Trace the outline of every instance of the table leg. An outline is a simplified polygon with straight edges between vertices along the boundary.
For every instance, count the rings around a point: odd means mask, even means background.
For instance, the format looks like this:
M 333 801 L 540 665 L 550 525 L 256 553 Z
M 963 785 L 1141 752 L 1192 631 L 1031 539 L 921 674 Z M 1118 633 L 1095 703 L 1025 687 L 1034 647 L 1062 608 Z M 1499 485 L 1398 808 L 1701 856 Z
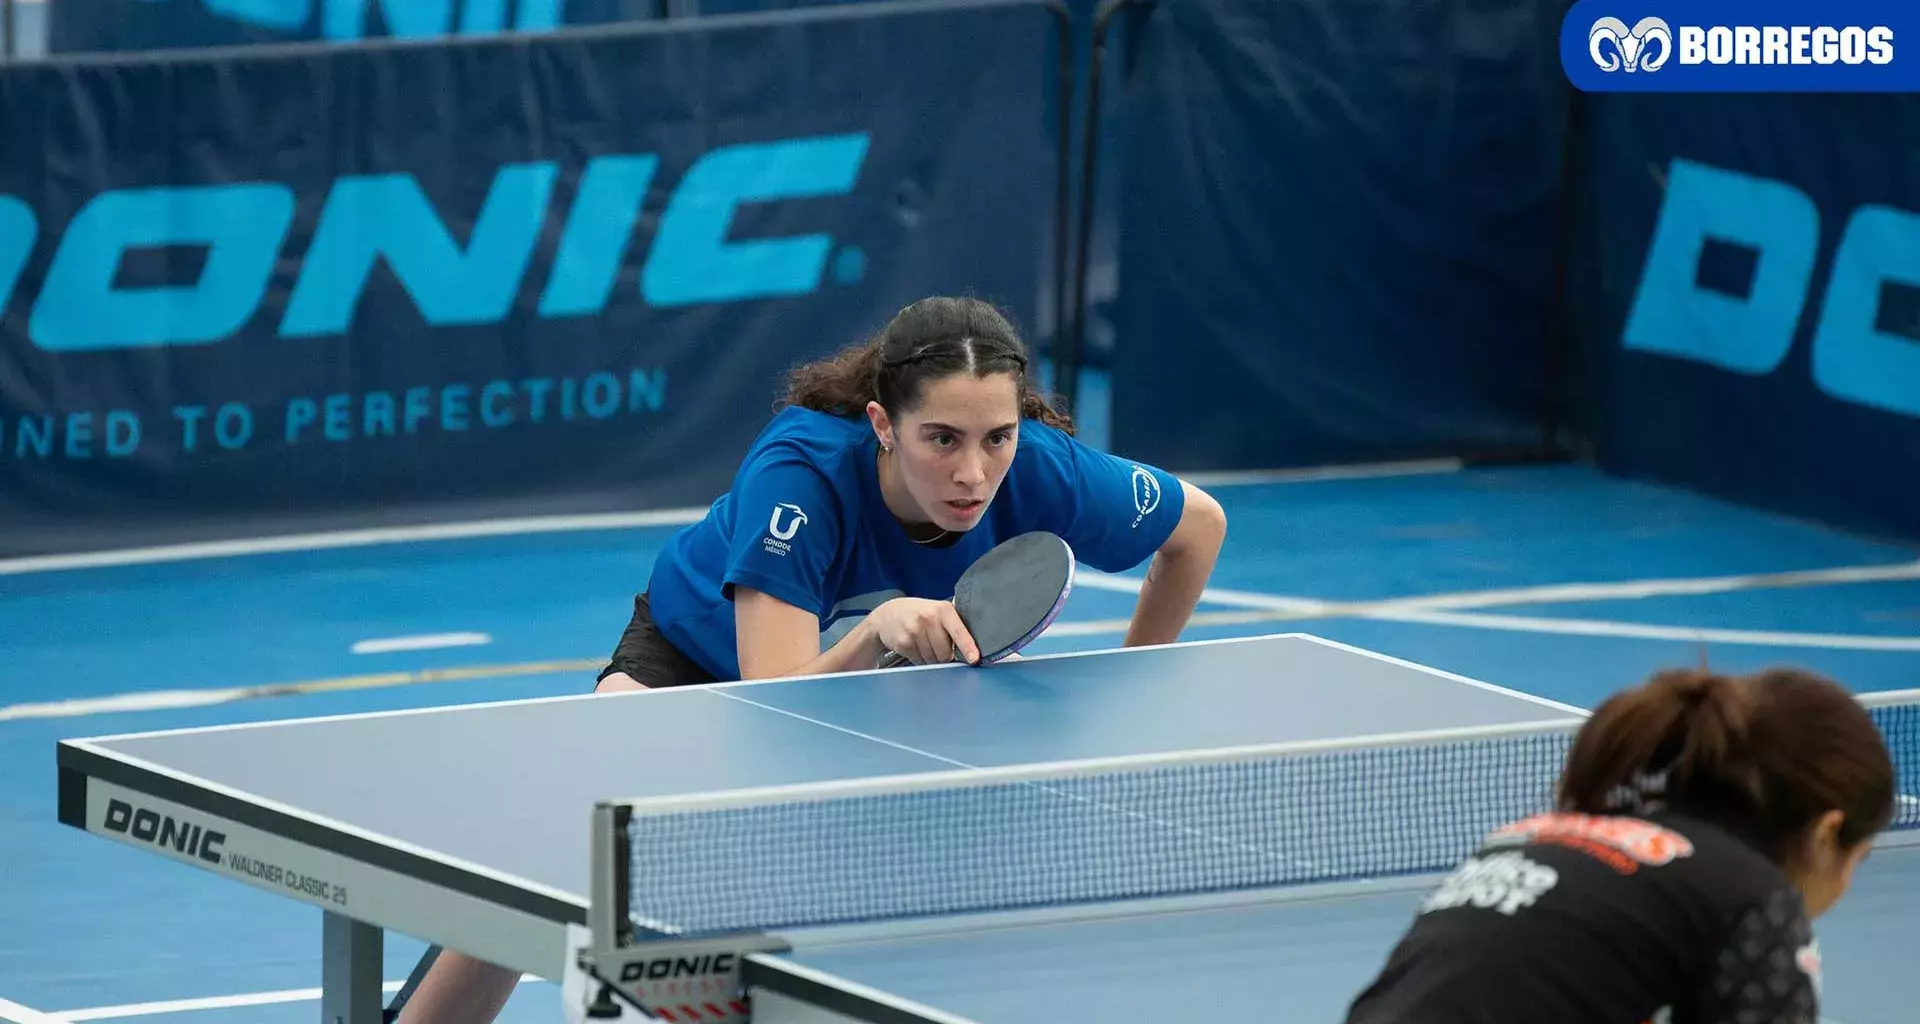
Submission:
M 381 1024 L 384 1012 L 382 999 L 383 933 L 381 928 L 325 911 L 323 925 L 322 1024 Z

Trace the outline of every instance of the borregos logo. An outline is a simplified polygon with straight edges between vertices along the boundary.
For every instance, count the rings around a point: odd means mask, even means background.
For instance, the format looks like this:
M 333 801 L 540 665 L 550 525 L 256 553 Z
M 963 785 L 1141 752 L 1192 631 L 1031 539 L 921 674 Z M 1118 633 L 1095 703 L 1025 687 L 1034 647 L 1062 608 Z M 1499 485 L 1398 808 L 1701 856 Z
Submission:
M 1631 27 L 1616 17 L 1603 17 L 1595 22 L 1589 36 L 1589 52 L 1596 65 L 1606 72 L 1624 71 L 1628 73 L 1656 70 L 1672 56 L 1672 36 L 1666 21 L 1656 17 L 1646 17 Z
M 1893 30 L 1889 26 L 1784 24 L 1683 24 L 1674 29 L 1664 18 L 1649 16 L 1630 24 L 1616 16 L 1596 18 L 1587 35 L 1588 54 L 1596 66 L 1606 73 L 1654 73 L 1672 60 L 1683 66 L 1724 65 L 1762 66 L 1887 65 L 1894 59 Z

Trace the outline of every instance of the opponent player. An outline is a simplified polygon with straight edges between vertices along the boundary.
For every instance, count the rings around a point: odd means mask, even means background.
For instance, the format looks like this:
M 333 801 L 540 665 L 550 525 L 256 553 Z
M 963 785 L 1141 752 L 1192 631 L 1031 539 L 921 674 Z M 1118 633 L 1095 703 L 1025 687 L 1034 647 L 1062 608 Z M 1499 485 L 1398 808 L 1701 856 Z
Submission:
M 1576 738 L 1561 776 L 1557 811 L 1505 827 L 1431 894 L 1376 979 L 1351 1005 L 1348 1024 L 1589 1024 L 1716 1024 L 1741 1021 L 1812 1024 L 1818 1020 L 1820 964 L 1809 922 L 1836 904 L 1896 806 L 1893 767 L 1882 737 L 1864 709 L 1840 686 L 1804 671 L 1774 670 L 1736 679 L 1697 670 L 1666 672 L 1603 703 Z
M 871 669 L 888 649 L 918 664 L 977 659 L 980 653 L 948 599 L 964 569 L 999 542 L 1038 529 L 1061 535 L 1082 563 L 1117 573 L 1151 560 L 1124 642 L 1130 646 L 1174 641 L 1190 617 L 1224 540 L 1225 514 L 1211 496 L 1159 469 L 1101 453 L 1075 439 L 1070 422 L 1036 391 L 1026 349 L 1012 324 L 991 305 L 970 298 L 934 297 L 903 308 L 875 337 L 792 372 L 783 407 L 750 448 L 729 490 L 700 522 L 676 533 L 661 553 L 597 689 L 609 691 Z M 450 952 L 441 955 L 403 1010 L 399 1024 L 474 1024 L 494 1019 L 517 981 L 510 971 Z

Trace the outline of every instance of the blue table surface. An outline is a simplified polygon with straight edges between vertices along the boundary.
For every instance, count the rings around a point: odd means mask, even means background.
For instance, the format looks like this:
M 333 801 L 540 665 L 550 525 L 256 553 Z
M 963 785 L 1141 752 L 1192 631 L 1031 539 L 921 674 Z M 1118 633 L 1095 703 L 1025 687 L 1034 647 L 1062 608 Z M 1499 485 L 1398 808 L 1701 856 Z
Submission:
M 1570 718 L 1564 708 L 1307 638 L 1281 637 L 1023 660 L 986 669 L 949 666 L 784 681 L 277 723 L 104 739 L 102 748 L 563 891 L 585 894 L 589 813 L 596 801 L 980 767 Z M 491 816 L 470 813 L 478 798 L 516 824 L 497 829 Z M 482 796 L 447 800 L 456 779 L 460 792 Z
M 1425 890 L 1409 888 L 1396 891 L 983 931 L 945 936 L 810 948 L 802 944 L 787 958 L 811 968 L 984 1024 L 1055 1024 L 1061 1019 L 1144 1024 L 1224 1011 L 1297 1024 L 1339 1024 L 1352 997 L 1370 981 L 1405 928 Z M 1823 1020 L 1835 1024 L 1906 1024 L 1914 1019 L 1912 992 L 1899 982 L 1910 961 L 1920 913 L 1920 847 L 1877 850 L 1859 873 L 1849 897 L 1816 924 L 1825 963 Z

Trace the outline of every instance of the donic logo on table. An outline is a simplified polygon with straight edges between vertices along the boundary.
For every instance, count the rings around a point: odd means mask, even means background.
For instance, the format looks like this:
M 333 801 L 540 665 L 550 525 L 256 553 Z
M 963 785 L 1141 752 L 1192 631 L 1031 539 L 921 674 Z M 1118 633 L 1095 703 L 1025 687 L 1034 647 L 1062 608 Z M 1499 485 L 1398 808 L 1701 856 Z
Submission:
M 602 155 L 582 169 L 569 207 L 548 212 L 562 168 L 551 160 L 499 166 L 464 244 L 455 238 L 416 178 L 404 173 L 347 176 L 331 183 L 273 330 L 282 338 L 334 337 L 349 332 L 362 295 L 379 267 L 393 275 L 431 327 L 490 325 L 506 319 L 527 280 L 543 281 L 534 314 L 543 319 L 591 316 L 623 297 L 622 280 L 652 307 L 675 307 L 811 294 L 821 286 L 830 264 L 843 281 L 865 266 L 864 255 L 823 232 L 782 237 L 732 238 L 735 209 L 745 204 L 848 195 L 854 188 L 868 150 L 868 136 L 855 132 L 725 146 L 701 155 L 675 184 L 650 236 L 635 230 L 659 162 L 654 154 Z M 65 352 L 212 344 L 231 337 L 252 322 L 289 250 L 299 196 L 285 183 L 249 182 L 215 185 L 134 188 L 100 193 L 84 203 L 58 239 L 25 319 L 29 339 L 43 350 Z M 0 195 L 0 313 L 28 300 L 14 292 L 44 230 L 33 209 L 14 196 Z M 203 254 L 196 280 L 158 284 L 125 281 L 122 264 L 146 250 L 193 249 Z M 559 222 L 550 265 L 537 277 L 533 262 L 550 216 Z
M 1642 0 L 1579 0 L 1564 17 L 1560 43 L 1564 68 L 1573 85 L 1589 91 L 1735 92 L 1908 91 L 1920 83 L 1920 76 L 1896 59 L 1896 46 L 1917 19 L 1906 4 L 1875 0 L 1851 0 L 1813 5 L 1757 0 L 1651 4 Z

